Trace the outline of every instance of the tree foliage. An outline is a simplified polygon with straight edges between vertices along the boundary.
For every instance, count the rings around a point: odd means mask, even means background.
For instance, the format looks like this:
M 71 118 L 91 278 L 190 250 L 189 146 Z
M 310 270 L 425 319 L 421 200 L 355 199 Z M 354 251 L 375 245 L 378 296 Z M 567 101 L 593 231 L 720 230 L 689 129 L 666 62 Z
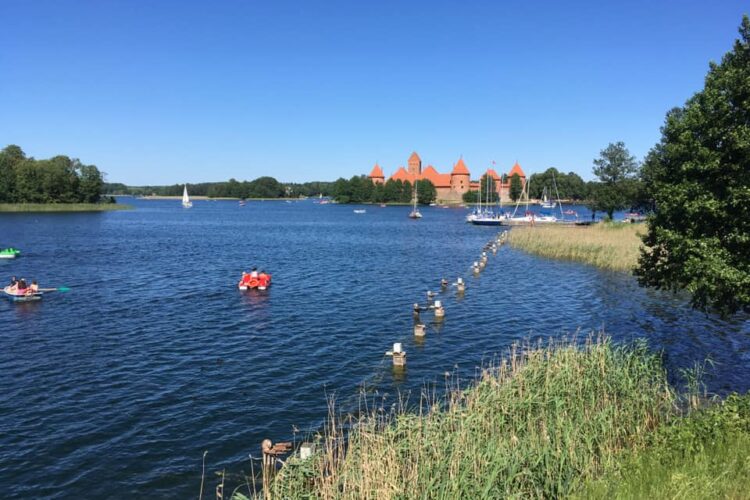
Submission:
M 740 29 L 740 37 L 719 64 L 711 63 L 704 89 L 690 98 L 682 108 L 673 109 L 667 114 L 660 142 L 649 152 L 644 167 L 644 177 L 648 191 L 656 205 L 656 212 L 650 219 L 636 274 L 641 284 L 669 290 L 686 289 L 692 294 L 692 303 L 696 308 L 717 310 L 723 314 L 750 309 L 750 20 L 744 15 Z
M 22 149 L 15 145 L 9 145 L 0 152 L 0 203 L 96 203 L 100 201 L 104 185 L 103 176 L 96 166 L 83 164 L 78 160 L 61 155 L 45 160 L 38 160 L 26 156 Z
M 512 201 L 517 201 L 521 196 L 523 191 L 523 187 L 521 179 L 518 174 L 513 174 L 510 179 L 509 195 Z
M 614 212 L 630 206 L 637 189 L 637 178 L 639 171 L 639 166 L 635 157 L 631 155 L 623 141 L 611 143 L 601 151 L 599 157 L 593 160 L 594 165 L 593 172 L 597 177 L 599 182 L 593 185 L 588 194 L 589 206 L 593 212 L 600 210 L 606 212 L 610 219 L 614 217 Z
M 547 187 L 550 198 L 555 198 L 557 195 L 554 188 L 556 184 L 561 199 L 578 201 L 586 199 L 588 192 L 586 184 L 580 176 L 573 172 L 567 173 L 560 172 L 552 166 L 542 173 L 532 174 L 529 179 L 529 194 L 530 198 L 541 199 L 544 188 Z

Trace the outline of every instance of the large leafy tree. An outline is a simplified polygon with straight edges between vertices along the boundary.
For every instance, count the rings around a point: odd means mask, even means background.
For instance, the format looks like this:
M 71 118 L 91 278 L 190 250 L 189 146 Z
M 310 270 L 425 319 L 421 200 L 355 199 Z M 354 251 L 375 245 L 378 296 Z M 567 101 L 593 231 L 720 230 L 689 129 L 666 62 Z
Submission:
M 702 309 L 713 309 L 725 314 L 750 309 L 750 20 L 744 16 L 733 50 L 725 54 L 720 64 L 711 63 L 703 89 L 688 100 L 684 106 L 670 111 L 663 126 L 661 140 L 648 155 L 644 167 L 644 176 L 650 194 L 656 204 L 656 212 L 650 219 L 636 273 L 641 284 L 669 290 L 686 289 L 691 293 L 693 306 Z
M 509 195 L 513 202 L 517 201 L 521 196 L 523 189 L 522 182 L 518 174 L 513 174 L 510 179 L 510 184 Z
M 417 187 L 417 191 L 418 203 L 423 204 L 430 204 L 436 200 L 437 193 L 435 188 L 431 181 L 427 180 L 423 180 L 418 182 Z
M 610 143 L 593 162 L 594 164 L 593 172 L 597 177 L 600 183 L 589 194 L 591 208 L 605 211 L 611 220 L 615 211 L 628 207 L 633 199 L 639 171 L 638 163 L 625 146 L 624 141 L 614 143 Z

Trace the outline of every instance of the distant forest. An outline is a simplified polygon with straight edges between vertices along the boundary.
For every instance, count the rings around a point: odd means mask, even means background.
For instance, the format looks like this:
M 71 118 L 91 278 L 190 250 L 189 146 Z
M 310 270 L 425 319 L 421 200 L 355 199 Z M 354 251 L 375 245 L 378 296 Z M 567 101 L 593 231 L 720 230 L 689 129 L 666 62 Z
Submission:
M 9 145 L 0 151 L 0 203 L 97 203 L 101 201 L 111 202 L 115 200 L 108 198 L 102 199 L 104 183 L 102 174 L 95 165 L 84 165 L 80 160 L 61 155 L 45 160 L 39 160 L 27 156 L 18 145 Z
M 331 195 L 333 183 L 325 182 L 292 183 L 284 184 L 272 177 L 264 176 L 251 181 L 238 181 L 232 178 L 228 181 L 187 184 L 190 195 L 198 196 L 237 198 L 241 199 L 258 198 L 280 198 L 287 197 L 292 198 L 317 196 L 322 195 L 327 196 Z M 108 183 L 103 187 L 106 193 L 112 195 L 122 195 L 145 196 L 151 195 L 162 196 L 181 196 L 183 191 L 183 184 L 178 184 L 163 186 L 130 186 L 120 183 Z

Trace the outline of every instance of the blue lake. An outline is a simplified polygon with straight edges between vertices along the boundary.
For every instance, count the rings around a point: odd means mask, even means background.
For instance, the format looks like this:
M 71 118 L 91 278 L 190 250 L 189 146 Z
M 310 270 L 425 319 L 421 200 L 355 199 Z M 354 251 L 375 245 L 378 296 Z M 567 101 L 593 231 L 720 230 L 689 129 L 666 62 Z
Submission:
M 503 247 L 478 279 L 469 275 L 469 267 L 499 228 L 467 226 L 463 209 L 424 208 L 422 221 L 408 220 L 409 207 L 366 207 L 366 214 L 355 214 L 352 206 L 273 202 L 196 202 L 192 210 L 183 210 L 177 201 L 122 200 L 137 206 L 134 211 L 94 214 L 0 214 L 0 246 L 17 246 L 24 254 L 14 261 L 0 261 L 0 278 L 16 276 L 39 280 L 42 287 L 69 286 L 70 292 L 49 293 L 39 304 L 0 303 L 0 485 L 5 497 L 97 498 L 190 497 L 199 494 L 202 454 L 206 451 L 207 493 L 215 487 L 214 471 L 247 472 L 263 438 L 290 440 L 318 427 L 326 416 L 326 395 L 335 394 L 339 407 L 355 409 L 360 388 L 386 395 L 411 391 L 415 400 L 426 383 L 443 381 L 446 370 L 469 380 L 480 365 L 518 340 L 604 330 L 619 341 L 645 337 L 654 348 L 662 349 L 672 373 L 710 357 L 715 364 L 706 383 L 717 393 L 750 389 L 750 321 L 745 317 L 726 320 L 690 310 L 684 297 L 639 288 L 632 277 L 572 263 L 545 260 Z M 418 344 L 412 334 L 411 303 L 426 303 L 426 290 L 437 290 L 442 276 L 467 280 L 467 291 L 461 300 L 451 291 L 437 297 L 446 306 L 446 319 L 438 326 L 427 313 L 428 336 Z M 240 292 L 234 286 L 241 272 L 256 265 L 273 274 L 273 286 L 266 293 Z M 406 373 L 395 373 L 384 352 L 400 341 L 409 355 Z

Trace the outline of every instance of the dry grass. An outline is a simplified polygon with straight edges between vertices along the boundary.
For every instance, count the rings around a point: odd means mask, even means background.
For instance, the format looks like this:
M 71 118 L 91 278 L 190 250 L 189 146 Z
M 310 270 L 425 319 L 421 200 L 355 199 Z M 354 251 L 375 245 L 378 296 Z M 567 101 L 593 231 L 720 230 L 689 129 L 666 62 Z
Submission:
M 447 377 L 448 401 L 441 401 L 425 394 L 417 411 L 408 412 L 402 408 L 371 408 L 361 417 L 330 418 L 324 432 L 318 438 L 318 453 L 308 460 L 290 459 L 264 494 L 265 498 L 381 499 L 402 498 L 557 498 L 570 493 L 611 466 L 620 452 L 642 447 L 649 432 L 668 416 L 675 400 L 658 357 L 648 353 L 644 346 L 616 347 L 606 340 L 596 338 L 583 346 L 562 342 L 513 349 L 497 365 L 484 371 L 474 387 L 464 391 Z
M 516 248 L 542 257 L 586 263 L 605 269 L 619 271 L 631 271 L 637 263 L 641 241 L 639 236 L 645 233 L 647 227 L 642 224 L 607 224 L 602 223 L 591 226 L 571 226 L 553 225 L 530 227 L 514 227 L 509 233 L 509 243 Z

